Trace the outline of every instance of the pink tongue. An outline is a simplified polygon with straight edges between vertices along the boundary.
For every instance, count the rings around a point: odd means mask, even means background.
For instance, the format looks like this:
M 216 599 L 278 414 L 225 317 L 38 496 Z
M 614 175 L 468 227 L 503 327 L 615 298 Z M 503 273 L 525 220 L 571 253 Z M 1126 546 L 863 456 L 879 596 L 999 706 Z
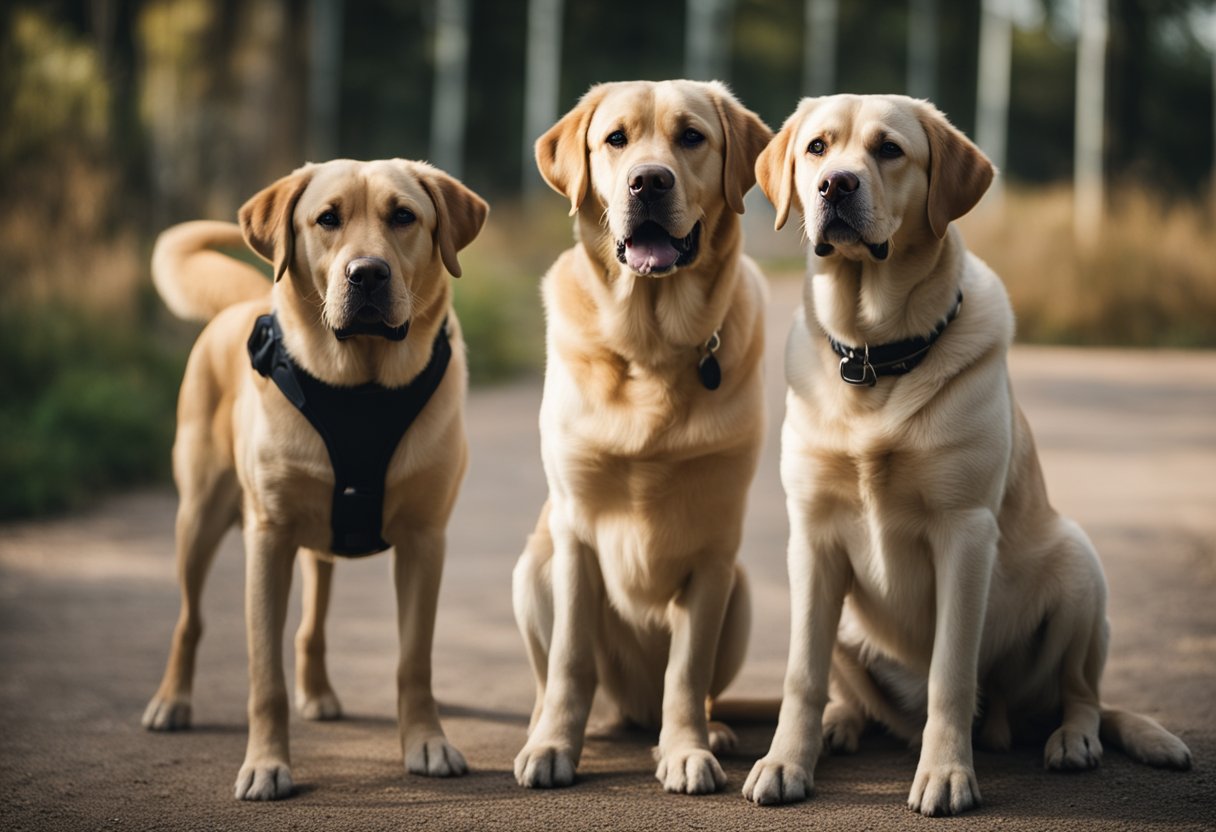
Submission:
M 669 235 L 656 226 L 646 224 L 636 230 L 633 237 L 626 241 L 626 262 L 631 269 L 640 274 L 647 275 L 655 271 L 664 271 L 671 268 L 679 257 L 679 253 L 672 243 Z

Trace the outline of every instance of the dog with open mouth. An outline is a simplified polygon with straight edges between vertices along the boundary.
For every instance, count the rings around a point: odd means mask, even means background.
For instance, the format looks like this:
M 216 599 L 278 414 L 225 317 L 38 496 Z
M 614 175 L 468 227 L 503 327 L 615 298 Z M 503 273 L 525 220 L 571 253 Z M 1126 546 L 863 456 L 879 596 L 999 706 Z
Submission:
M 454 178 L 424 163 L 396 159 L 371 162 L 340 160 L 304 166 L 255 195 L 240 209 L 240 223 L 188 222 L 162 233 L 153 255 L 153 280 L 170 309 L 183 318 L 209 321 L 191 352 L 180 394 L 173 466 L 180 499 L 176 538 L 182 607 L 163 680 L 142 717 L 150 731 L 189 728 L 202 587 L 219 540 L 234 523 L 243 526 L 247 567 L 246 600 L 250 682 L 248 747 L 234 787 L 237 799 L 268 800 L 287 797 L 293 789 L 288 748 L 288 711 L 281 645 L 294 560 L 301 550 L 305 612 L 296 640 L 296 703 L 303 717 L 336 719 L 342 711 L 326 670 L 324 630 L 334 557 L 371 555 L 392 546 L 400 642 L 398 681 L 399 734 L 407 771 L 432 776 L 463 775 L 467 762 L 445 737 L 431 689 L 431 648 L 447 523 L 468 461 L 463 411 L 468 372 L 448 275 L 461 276 L 457 253 L 475 238 L 487 217 L 487 203 Z M 255 269 L 214 249 L 246 244 L 274 266 L 274 287 Z
M 787 803 L 810 797 L 820 751 L 854 751 L 865 726 L 873 721 L 921 748 L 907 806 L 925 815 L 957 814 L 979 804 L 971 738 L 999 750 L 1047 723 L 1043 760 L 1048 769 L 1088 769 L 1100 764 L 1104 741 L 1153 766 L 1187 769 L 1192 761 L 1187 746 L 1153 720 L 1102 704 L 1098 690 L 1109 644 L 1105 580 L 1096 552 L 1083 530 L 1051 507 L 1027 421 L 1013 397 L 1006 360 L 1014 329 L 1013 313 L 1000 278 L 967 249 L 955 222 L 978 203 L 995 175 L 989 159 L 930 103 L 901 96 L 837 96 L 804 99 L 757 162 L 757 180 L 776 208 L 778 229 L 797 207 L 814 254 L 786 349 L 787 409 L 782 431 L 781 471 L 790 520 L 791 645 L 778 726 L 768 754 L 756 763 L 744 786 L 745 797 L 760 804 Z
M 527 742 L 514 762 L 520 785 L 545 788 L 573 783 L 594 691 L 601 686 L 623 722 L 659 730 L 656 776 L 668 791 L 695 794 L 717 791 L 726 780 L 713 751 L 728 747 L 733 737 L 724 725 L 708 722 L 707 704 L 736 674 L 744 658 L 750 615 L 745 573 L 736 563 L 746 496 L 761 445 L 764 421 L 761 376 L 765 284 L 755 264 L 743 254 L 739 214 L 754 179 L 753 163 L 772 133 L 721 84 L 670 81 L 598 84 L 536 144 L 538 166 L 547 183 L 570 200 L 578 244 L 561 255 L 542 281 L 547 323 L 547 364 L 539 427 L 550 496 L 514 571 L 514 608 L 536 679 L 537 693 Z

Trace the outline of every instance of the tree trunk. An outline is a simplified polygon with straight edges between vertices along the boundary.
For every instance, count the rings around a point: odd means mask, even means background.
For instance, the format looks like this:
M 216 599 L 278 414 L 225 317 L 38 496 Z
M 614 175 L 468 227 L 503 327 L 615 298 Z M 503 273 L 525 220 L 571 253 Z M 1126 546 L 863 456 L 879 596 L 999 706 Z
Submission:
M 836 53 L 838 6 L 837 0 L 805 0 L 805 16 L 803 61 L 803 91 L 806 96 L 830 95 L 836 91 Z
M 688 78 L 699 80 L 728 80 L 730 60 L 730 39 L 733 10 L 733 0 L 687 0 L 686 13 L 686 33 L 685 71 Z
M 984 0 L 981 19 L 977 89 L 976 142 L 1000 171 L 1005 168 L 1010 94 L 1012 23 L 1008 0 Z M 997 176 L 985 199 L 989 207 L 999 211 L 1003 202 L 1003 177 Z
M 307 158 L 312 161 L 324 161 L 338 156 L 338 130 L 343 30 L 343 17 L 342 0 L 309 0 L 307 143 Z
M 909 0 L 907 91 L 910 96 L 932 100 L 936 94 L 938 37 L 938 0 Z
M 1076 87 L 1074 181 L 1075 194 L 1074 219 L 1076 240 L 1081 248 L 1090 248 L 1096 243 L 1100 230 L 1104 201 L 1103 170 L 1105 53 L 1107 37 L 1107 0 L 1081 0 L 1077 60 Z
M 463 150 L 467 111 L 466 107 L 469 27 L 468 0 L 436 0 L 435 64 L 430 145 L 430 162 L 456 177 L 462 176 Z
M 521 156 L 522 162 L 522 188 L 526 198 L 531 198 L 544 190 L 543 181 L 536 171 L 534 143 L 558 118 L 561 70 L 562 35 L 564 0 L 528 0 L 528 18 L 525 86 L 524 93 L 524 121 Z

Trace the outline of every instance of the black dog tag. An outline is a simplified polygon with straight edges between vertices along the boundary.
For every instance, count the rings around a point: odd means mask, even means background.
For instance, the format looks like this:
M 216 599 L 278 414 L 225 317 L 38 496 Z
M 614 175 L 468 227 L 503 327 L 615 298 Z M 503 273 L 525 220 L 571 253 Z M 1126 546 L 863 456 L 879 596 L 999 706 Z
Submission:
M 711 391 L 715 390 L 720 386 L 721 380 L 721 369 L 719 364 L 715 357 L 712 353 L 708 353 L 700 359 L 698 366 L 698 373 L 701 382 L 706 389 Z

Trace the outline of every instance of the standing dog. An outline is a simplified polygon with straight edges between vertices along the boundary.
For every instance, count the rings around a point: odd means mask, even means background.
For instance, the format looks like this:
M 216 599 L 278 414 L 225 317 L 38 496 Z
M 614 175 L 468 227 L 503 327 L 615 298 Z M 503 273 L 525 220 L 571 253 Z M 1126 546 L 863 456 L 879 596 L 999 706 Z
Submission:
M 1013 728 L 1032 718 L 1063 720 L 1045 744 L 1045 764 L 1054 770 L 1096 767 L 1104 738 L 1150 765 L 1185 768 L 1191 763 L 1186 745 L 1150 719 L 1100 706 L 1099 684 L 1108 646 L 1105 581 L 1096 554 L 1082 530 L 1050 507 L 1027 422 L 1012 397 L 1006 363 L 1014 319 L 998 277 L 967 250 L 952 222 L 975 206 L 995 174 L 988 160 L 931 105 L 902 96 L 840 96 L 804 100 L 757 163 L 757 180 L 777 208 L 778 229 L 797 204 L 818 260 L 786 347 L 788 395 L 780 460 L 790 519 L 791 649 L 778 727 L 769 754 L 756 764 L 744 787 L 745 797 L 763 804 L 801 800 L 811 793 L 813 768 L 823 746 L 852 751 L 866 720 L 875 720 L 922 747 L 908 805 L 926 816 L 962 812 L 980 802 L 972 761 L 972 726 L 981 692 L 985 712 L 979 738 L 995 748 L 1008 748 Z
M 722 788 L 725 777 L 711 749 L 729 741 L 725 726 L 707 726 L 707 698 L 723 690 L 743 661 L 750 617 L 744 572 L 736 563 L 746 496 L 762 440 L 763 277 L 742 251 L 740 224 L 744 195 L 754 182 L 753 163 L 772 133 L 720 84 L 673 81 L 599 84 L 536 143 L 539 169 L 548 183 L 571 200 L 579 244 L 563 253 L 542 282 L 547 319 L 547 366 L 539 429 L 550 497 L 514 572 L 514 608 L 536 678 L 537 696 L 527 743 L 515 760 L 515 777 L 526 787 L 566 786 L 573 781 L 597 679 L 625 721 L 660 728 L 657 777 L 669 792 L 706 793 Z
M 294 555 L 304 547 L 305 612 L 297 640 L 297 705 L 308 718 L 336 718 L 340 709 L 325 672 L 323 627 L 333 566 L 328 553 L 367 554 L 393 545 L 400 636 L 398 726 L 407 770 L 436 777 L 466 773 L 465 759 L 445 739 L 431 690 L 431 648 L 447 523 L 467 462 L 463 409 L 467 375 L 462 343 L 444 271 L 460 276 L 457 253 L 477 236 L 487 214 L 487 205 L 461 183 L 428 165 L 400 160 L 366 162 L 340 160 L 301 168 L 253 197 L 240 211 L 240 224 L 189 222 L 163 233 L 152 258 L 156 285 L 169 307 L 183 317 L 210 320 L 191 353 L 180 394 L 173 468 L 181 500 L 177 518 L 177 555 L 183 602 L 164 679 L 144 714 L 144 726 L 157 730 L 188 727 L 195 651 L 201 632 L 199 601 L 203 582 L 220 537 L 238 520 L 243 524 L 247 564 L 246 608 L 250 681 L 248 751 L 234 789 L 238 799 L 278 799 L 290 794 L 287 696 L 283 674 L 282 639 Z M 274 290 L 256 270 L 207 247 L 240 245 L 242 238 L 275 268 Z M 365 452 L 387 420 L 390 438 L 371 454 Z

